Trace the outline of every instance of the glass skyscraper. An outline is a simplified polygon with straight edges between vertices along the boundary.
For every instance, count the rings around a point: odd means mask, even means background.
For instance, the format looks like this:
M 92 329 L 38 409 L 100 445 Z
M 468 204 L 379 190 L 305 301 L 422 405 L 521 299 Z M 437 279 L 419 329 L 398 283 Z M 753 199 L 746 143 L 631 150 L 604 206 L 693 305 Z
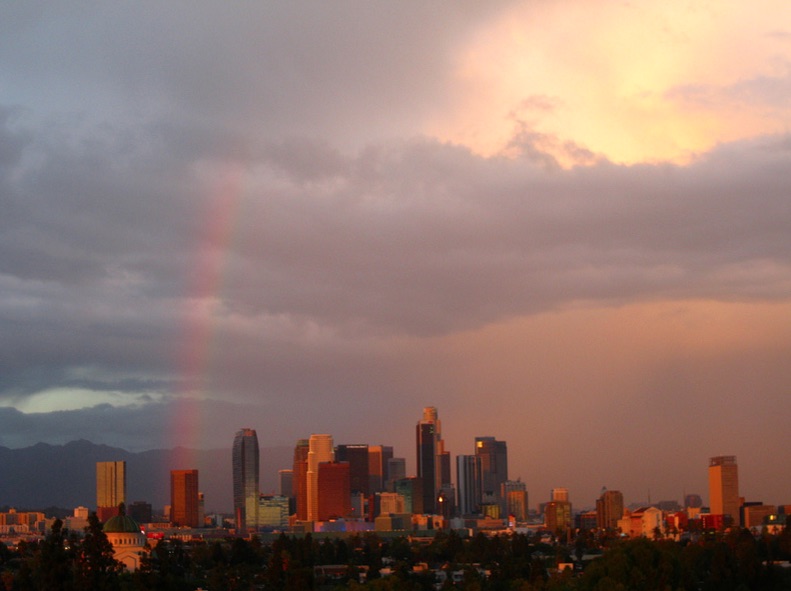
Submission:
M 482 500 L 490 502 L 501 502 L 501 485 L 508 480 L 507 446 L 505 441 L 497 440 L 493 437 L 475 437 L 475 455 L 479 457 L 481 462 L 481 488 Z
M 443 449 L 441 434 L 441 424 L 435 407 L 424 407 L 423 416 L 416 427 L 417 469 L 418 476 L 422 481 L 422 499 L 423 511 L 427 513 L 434 513 L 436 500 L 442 484 L 442 468 L 441 464 Z
M 233 493 L 235 520 L 237 529 L 243 531 L 257 527 L 257 522 L 259 487 L 259 447 L 256 430 L 247 428 L 242 428 L 235 434 L 232 453 L 233 471 Z

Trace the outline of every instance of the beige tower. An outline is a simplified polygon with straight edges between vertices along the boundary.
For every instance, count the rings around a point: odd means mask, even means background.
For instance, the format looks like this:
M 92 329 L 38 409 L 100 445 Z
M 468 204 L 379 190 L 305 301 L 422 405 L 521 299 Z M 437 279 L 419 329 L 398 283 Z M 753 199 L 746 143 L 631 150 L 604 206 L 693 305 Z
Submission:
M 738 480 L 738 468 L 735 456 L 718 456 L 710 458 L 709 471 L 710 510 L 713 515 L 729 515 L 738 525 L 740 503 Z
M 320 463 L 334 461 L 334 449 L 332 436 L 327 434 L 313 434 L 309 439 L 309 450 L 307 456 L 307 517 L 307 521 L 315 521 L 318 517 L 318 498 L 319 494 L 318 485 L 318 468 Z
M 96 467 L 96 474 L 97 508 L 108 508 L 117 509 L 119 504 L 126 502 L 126 461 L 110 461 L 108 462 L 97 462 Z

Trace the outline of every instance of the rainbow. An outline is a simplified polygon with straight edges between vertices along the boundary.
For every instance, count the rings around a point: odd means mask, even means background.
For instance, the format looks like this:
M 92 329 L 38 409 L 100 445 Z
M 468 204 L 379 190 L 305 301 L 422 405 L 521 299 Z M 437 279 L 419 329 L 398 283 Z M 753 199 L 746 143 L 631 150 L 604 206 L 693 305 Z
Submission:
M 249 177 L 243 165 L 228 161 L 218 170 L 212 170 L 211 188 L 201 216 L 202 224 L 192 267 L 187 277 L 185 306 L 182 329 L 175 358 L 179 385 L 172 404 L 172 415 L 166 423 L 172 426 L 168 436 L 169 447 L 183 446 L 194 449 L 205 447 L 208 424 L 204 401 L 210 396 L 206 386 L 211 382 L 215 325 L 215 318 L 223 301 L 223 289 L 229 253 L 233 250 L 236 227 Z

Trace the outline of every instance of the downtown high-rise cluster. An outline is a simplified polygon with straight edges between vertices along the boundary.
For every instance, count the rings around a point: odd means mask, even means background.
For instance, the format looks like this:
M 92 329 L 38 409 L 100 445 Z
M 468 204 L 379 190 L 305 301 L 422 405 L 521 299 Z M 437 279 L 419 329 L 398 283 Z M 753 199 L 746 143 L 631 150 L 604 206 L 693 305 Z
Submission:
M 234 444 L 234 506 L 237 526 L 241 531 L 264 528 L 312 531 L 329 523 L 343 522 L 343 527 L 354 528 L 357 522 L 375 523 L 383 528 L 446 527 L 453 518 L 465 524 L 474 519 L 514 526 L 531 519 L 525 482 L 509 479 L 507 443 L 492 436 L 474 437 L 472 453 L 456 455 L 454 463 L 443 438 L 441 421 L 436 407 L 426 407 L 415 426 L 415 449 L 416 473 L 407 476 L 404 457 L 396 457 L 391 446 L 360 443 L 336 445 L 330 434 L 313 434 L 295 443 L 292 467 L 280 471 L 281 495 L 261 495 L 257 493 L 258 444 L 254 429 L 245 429 L 238 431 Z M 603 489 L 592 510 L 573 513 L 568 489 L 560 487 L 551 490 L 548 500 L 539 504 L 539 511 L 531 518 L 541 520 L 540 525 L 552 532 L 596 528 L 652 537 L 659 531 L 684 529 L 691 519 L 701 521 L 707 527 L 724 527 L 730 524 L 754 525 L 778 508 L 739 498 L 736 459 L 730 455 L 711 458 L 709 472 L 711 508 L 707 513 L 698 495 L 687 495 L 683 507 L 674 501 L 626 507 L 621 491 Z
M 361 443 L 337 445 L 330 434 L 313 434 L 295 443 L 292 467 L 279 471 L 281 495 L 263 495 L 259 493 L 259 448 L 255 430 L 247 428 L 237 431 L 233 446 L 234 523 L 241 532 L 258 528 L 310 527 L 313 523 L 339 521 L 373 521 L 380 516 L 394 516 L 397 524 L 413 515 L 431 515 L 446 521 L 455 516 L 482 515 L 496 520 L 507 514 L 520 521 L 526 520 L 528 512 L 527 492 L 524 482 L 508 480 L 508 458 L 506 442 L 490 436 L 475 437 L 473 444 L 473 454 L 456 456 L 455 466 L 443 440 L 441 423 L 436 407 L 426 407 L 416 425 L 416 474 L 406 475 L 406 458 L 394 456 L 393 446 Z M 452 482 L 454 466 L 457 486 Z
M 622 492 L 603 488 L 594 509 L 573 512 L 569 489 L 560 487 L 551 489 L 548 499 L 531 512 L 525 482 L 509 479 L 507 443 L 492 436 L 473 437 L 471 454 L 457 454 L 454 462 L 443 438 L 441 421 L 436 407 L 425 407 L 415 426 L 415 474 L 407 475 L 405 458 L 396 456 L 392 446 L 366 443 L 336 444 L 331 434 L 316 433 L 295 442 L 291 466 L 280 470 L 280 493 L 267 495 L 260 493 L 260 451 L 256 430 L 244 427 L 236 432 L 232 448 L 233 526 L 239 534 L 265 530 L 300 532 L 315 531 L 411 530 L 462 527 L 466 529 L 510 527 L 541 527 L 553 533 L 590 529 L 619 531 L 626 535 L 651 537 L 666 531 L 683 531 L 695 520 L 701 527 L 720 529 L 735 524 L 753 528 L 787 509 L 740 497 L 738 469 L 735 456 L 710 457 L 708 472 L 710 507 L 704 507 L 700 495 L 686 495 L 683 506 L 672 500 L 626 506 Z M 202 527 L 205 522 L 197 469 L 170 471 L 171 503 L 165 510 L 165 519 L 174 527 Z M 99 462 L 96 467 L 97 512 L 103 521 L 118 514 L 118 505 L 126 501 L 126 462 Z M 137 502 L 128 507 L 128 513 L 141 522 L 151 521 L 151 505 Z

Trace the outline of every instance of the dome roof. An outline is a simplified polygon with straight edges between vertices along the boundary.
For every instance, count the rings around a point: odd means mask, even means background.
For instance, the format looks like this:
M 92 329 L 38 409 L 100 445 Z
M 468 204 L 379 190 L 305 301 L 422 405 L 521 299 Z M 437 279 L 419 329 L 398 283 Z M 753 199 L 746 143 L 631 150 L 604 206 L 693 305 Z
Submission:
M 133 519 L 127 515 L 121 514 L 110 518 L 104 525 L 102 530 L 106 533 L 140 533 L 141 531 L 139 524 Z

